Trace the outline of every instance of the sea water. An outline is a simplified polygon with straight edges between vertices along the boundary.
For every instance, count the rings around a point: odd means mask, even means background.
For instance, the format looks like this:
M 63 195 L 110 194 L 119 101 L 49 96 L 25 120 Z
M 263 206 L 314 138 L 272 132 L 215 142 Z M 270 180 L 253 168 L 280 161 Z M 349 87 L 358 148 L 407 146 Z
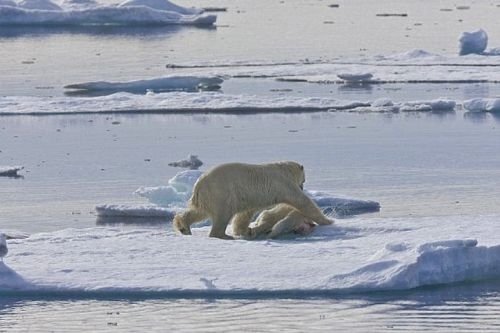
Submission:
M 4 164 L 23 164 L 22 178 L 0 178 L 0 228 L 28 234 L 96 226 L 95 204 L 144 202 L 132 193 L 140 186 L 161 186 L 178 171 L 167 164 L 196 153 L 208 167 L 228 161 L 256 163 L 284 159 L 300 160 L 306 167 L 306 188 L 379 201 L 383 210 L 366 218 L 474 216 L 499 216 L 499 118 L 495 114 L 467 113 L 459 108 L 453 112 L 365 114 L 322 112 L 303 114 L 230 115 L 112 115 L 16 116 L 0 118 L 0 161 Z M 387 1 L 370 4 L 360 1 L 338 2 L 338 9 L 323 1 L 278 1 L 257 3 L 242 1 L 178 2 L 183 5 L 228 7 L 218 15 L 217 28 L 174 27 L 156 28 L 91 27 L 67 29 L 53 28 L 2 28 L 0 35 L 0 95 L 5 96 L 62 96 L 66 84 L 97 80 L 122 81 L 175 74 L 167 64 L 184 64 L 269 61 L 274 62 L 330 61 L 407 51 L 416 47 L 437 53 L 456 54 L 458 34 L 481 27 L 489 33 L 491 47 L 500 46 L 497 13 L 500 9 L 493 3 L 469 3 L 470 9 L 457 9 L 454 2 Z M 114 331 L 118 330 L 185 331 L 323 331 L 332 329 L 362 331 L 497 331 L 499 327 L 499 284 L 495 281 L 378 293 L 313 297 L 289 295 L 267 297 L 173 298 L 161 294 L 129 295 L 69 294 L 17 296 L 12 294 L 0 296 L 0 331 Z M 458 100 L 477 97 L 499 97 L 497 84 L 453 85 L 402 85 L 341 90 L 336 86 L 289 85 L 266 81 L 230 80 L 223 87 L 224 93 L 250 92 L 265 95 L 290 94 L 308 96 L 332 95 L 346 99 L 369 100 L 387 96 L 395 100 L 431 99 L 445 95 Z M 377 17 L 376 13 L 408 13 L 407 17 Z M 271 92 L 271 90 L 292 88 L 292 92 Z

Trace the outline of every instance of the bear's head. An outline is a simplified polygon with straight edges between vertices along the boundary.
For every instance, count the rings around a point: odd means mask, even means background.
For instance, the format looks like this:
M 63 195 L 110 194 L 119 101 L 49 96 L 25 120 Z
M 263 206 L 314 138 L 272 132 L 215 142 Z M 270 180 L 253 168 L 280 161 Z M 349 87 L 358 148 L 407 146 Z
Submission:
M 290 179 L 295 183 L 302 189 L 303 189 L 303 185 L 305 181 L 305 176 L 304 167 L 300 164 L 296 162 L 292 161 L 283 161 L 285 162 L 280 162 L 276 163 L 289 179 Z

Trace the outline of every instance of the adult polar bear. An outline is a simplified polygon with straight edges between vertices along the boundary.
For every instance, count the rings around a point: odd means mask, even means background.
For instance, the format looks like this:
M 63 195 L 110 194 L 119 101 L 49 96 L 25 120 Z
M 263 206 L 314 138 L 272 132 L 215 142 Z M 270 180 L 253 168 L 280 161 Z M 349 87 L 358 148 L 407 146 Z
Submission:
M 280 203 L 288 204 L 313 221 L 321 225 L 331 224 L 333 222 L 325 216 L 312 200 L 303 193 L 303 185 L 305 178 L 303 166 L 293 161 L 286 161 L 259 165 L 236 163 L 223 164 L 216 167 L 203 174 L 194 185 L 193 193 L 186 211 L 175 216 L 173 222 L 175 228 L 185 235 L 191 235 L 190 226 L 194 223 L 208 218 L 213 222 L 209 236 L 225 239 L 233 239 L 225 233 L 228 223 L 232 221 L 234 235 L 251 236 L 249 225 L 253 216 L 257 212 Z

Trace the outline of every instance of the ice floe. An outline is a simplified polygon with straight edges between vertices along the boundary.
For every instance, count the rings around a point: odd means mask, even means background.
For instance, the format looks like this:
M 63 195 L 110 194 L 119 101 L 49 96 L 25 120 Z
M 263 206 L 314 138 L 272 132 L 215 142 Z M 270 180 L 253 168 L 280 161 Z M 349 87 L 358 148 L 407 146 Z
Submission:
M 341 73 L 336 75 L 342 80 L 346 82 L 370 82 L 374 76 L 370 73 L 361 73 L 357 74 L 351 73 Z
M 130 0 L 118 5 L 102 5 L 89 0 L 66 0 L 60 6 L 48 0 L 25 0 L 14 6 L 7 0 L 3 0 L 0 4 L 0 25 L 66 25 L 134 25 L 162 25 L 177 24 L 200 25 L 212 25 L 216 20 L 216 15 L 204 15 L 202 9 L 186 8 L 176 5 L 166 0 Z
M 125 205 L 122 204 L 118 205 L 97 205 L 95 208 L 98 216 L 103 217 L 143 217 L 164 218 L 170 220 L 172 219 L 174 213 L 172 211 L 165 208 L 154 205 Z
M 0 176 L 13 177 L 19 177 L 21 176 L 17 173 L 21 170 L 25 168 L 21 166 L 1 166 L 0 164 Z
M 276 96 L 240 95 L 233 95 L 211 92 L 190 93 L 184 92 L 172 92 L 147 95 L 139 95 L 128 93 L 117 93 L 110 95 L 91 98 L 85 97 L 31 97 L 9 96 L 0 97 L 0 115 L 23 115 L 89 113 L 231 113 L 239 114 L 248 113 L 283 112 L 334 111 L 341 111 L 346 110 L 363 112 L 368 111 L 376 112 L 381 111 L 414 111 L 453 110 L 457 102 L 443 98 L 426 101 L 413 101 L 393 103 L 390 110 L 380 106 L 380 101 L 345 101 L 324 97 L 300 97 L 288 95 Z
M 316 227 L 309 236 L 276 240 L 245 240 L 225 241 L 205 237 L 209 226 L 194 227 L 192 236 L 177 235 L 169 223 L 162 229 L 130 229 L 108 228 L 70 229 L 47 233 L 34 234 L 26 239 L 11 240 L 8 266 L 0 264 L 0 294 L 14 292 L 18 295 L 23 293 L 48 291 L 52 294 L 72 292 L 103 294 L 115 292 L 170 297 L 237 296 L 281 295 L 324 296 L 329 294 L 388 290 L 404 290 L 423 286 L 500 278 L 500 246 L 495 231 L 499 216 L 460 216 L 418 218 L 377 218 L 361 217 L 337 221 L 336 225 Z M 214 281 L 209 289 L 204 280 Z
M 485 50 L 487 46 L 488 42 L 488 38 L 487 34 L 483 29 L 479 29 L 479 30 L 471 32 L 463 32 L 459 38 L 459 55 L 478 54 L 482 54 Z
M 72 90 L 72 94 L 91 94 L 95 93 L 110 94 L 118 92 L 125 92 L 143 94 L 150 92 L 181 91 L 217 90 L 218 90 L 224 79 L 216 77 L 177 76 L 171 76 L 169 77 L 159 78 L 139 80 L 124 82 L 112 82 L 100 81 L 66 85 L 64 88 Z
M 500 98 L 477 98 L 479 99 L 474 99 L 468 100 L 463 103 L 464 108 L 468 111 L 475 112 L 500 112 Z

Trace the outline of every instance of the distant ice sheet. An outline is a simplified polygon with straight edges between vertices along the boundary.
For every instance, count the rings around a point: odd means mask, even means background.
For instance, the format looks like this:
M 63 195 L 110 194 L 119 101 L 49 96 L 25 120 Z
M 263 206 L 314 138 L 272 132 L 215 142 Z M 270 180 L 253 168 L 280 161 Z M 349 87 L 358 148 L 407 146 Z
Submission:
M 193 228 L 193 236 L 182 236 L 173 231 L 170 224 L 161 229 L 126 229 L 110 228 L 68 229 L 55 232 L 35 234 L 26 239 L 11 240 L 9 244 L 10 251 L 5 265 L 0 264 L 0 294 L 8 292 L 19 293 L 46 290 L 64 295 L 68 291 L 100 293 L 149 293 L 153 295 L 167 295 L 171 297 L 232 295 L 255 296 L 277 293 L 299 293 L 316 296 L 364 291 L 401 290 L 430 285 L 500 278 L 500 246 L 496 234 L 491 232 L 497 227 L 498 216 L 460 216 L 419 218 L 370 218 L 362 217 L 338 221 L 332 226 L 317 226 L 310 235 L 285 240 L 229 241 L 207 238 L 209 226 Z M 205 280 L 214 281 L 210 288 L 206 285 Z
M 66 1 L 62 3 L 62 7 L 48 0 L 25 0 L 14 6 L 6 0 L 0 2 L 0 25 L 101 25 L 162 25 L 177 24 L 200 25 L 212 25 L 216 20 L 216 15 L 202 15 L 203 10 L 194 8 L 185 8 L 174 4 L 166 0 L 131 0 L 118 5 L 100 5 L 91 1 Z

